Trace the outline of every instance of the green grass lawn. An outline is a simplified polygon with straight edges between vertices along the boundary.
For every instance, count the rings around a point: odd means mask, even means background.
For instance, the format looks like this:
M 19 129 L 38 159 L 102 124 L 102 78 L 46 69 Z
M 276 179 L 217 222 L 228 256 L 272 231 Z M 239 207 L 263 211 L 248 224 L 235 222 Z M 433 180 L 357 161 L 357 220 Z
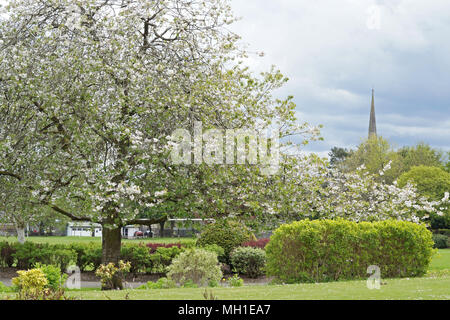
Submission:
M 27 240 L 28 241 L 40 243 L 61 244 L 78 243 L 83 243 L 96 242 L 101 243 L 101 237 L 84 237 L 70 236 L 58 237 L 54 236 L 44 237 L 36 237 L 28 237 Z M 145 238 L 141 239 L 123 239 L 122 242 L 125 243 L 184 243 L 193 242 L 196 240 L 193 238 Z M 17 237 L 0 237 L 0 241 L 8 241 L 13 242 L 17 241 Z
M 430 271 L 438 271 L 449 270 L 450 272 L 450 249 L 439 249 L 438 252 L 433 258 L 429 268 Z

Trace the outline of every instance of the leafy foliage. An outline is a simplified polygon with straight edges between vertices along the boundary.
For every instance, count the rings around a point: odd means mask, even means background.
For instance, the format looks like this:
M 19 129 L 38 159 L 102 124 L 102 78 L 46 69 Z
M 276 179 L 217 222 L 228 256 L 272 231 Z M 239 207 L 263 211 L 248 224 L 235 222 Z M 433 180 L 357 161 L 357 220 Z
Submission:
M 224 255 L 219 257 L 220 262 L 229 263 L 229 257 L 232 250 L 240 246 L 244 242 L 256 239 L 252 232 L 243 224 L 233 220 L 220 220 L 205 227 L 197 241 L 197 245 L 200 247 L 210 245 L 217 245 L 224 249 Z
M 398 185 L 402 187 L 409 183 L 413 184 L 417 189 L 418 193 L 423 196 L 429 198 L 434 201 L 441 201 L 440 209 L 442 216 L 435 213 L 431 213 L 431 227 L 434 229 L 443 229 L 450 228 L 450 202 L 448 202 L 450 190 L 450 173 L 449 173 L 442 169 L 437 167 L 418 166 L 411 169 L 411 170 L 401 175 L 398 181 Z
M 311 221 L 305 220 L 282 226 L 276 230 L 266 248 L 267 260 L 266 270 L 269 276 L 275 276 L 280 280 L 288 283 L 303 282 L 314 282 L 335 281 L 349 279 L 361 279 L 367 277 L 367 268 L 371 265 L 379 265 L 382 278 L 413 277 L 424 275 L 434 253 L 432 235 L 424 226 L 404 221 L 384 221 L 371 223 L 365 222 L 359 223 L 337 219 L 339 220 L 319 220 Z
M 449 247 L 449 240 L 450 238 L 448 236 L 440 234 L 433 234 L 434 248 L 440 249 L 444 249 Z
M 199 286 L 208 286 L 210 281 L 214 281 L 218 282 L 222 277 L 222 272 L 218 262 L 217 256 L 215 253 L 201 249 L 189 249 L 178 256 L 169 267 L 169 271 L 167 275 L 168 278 L 183 286 L 187 283 L 191 282 Z
M 256 278 L 264 274 L 264 270 L 266 261 L 266 254 L 263 249 L 248 247 L 238 247 L 232 251 L 231 256 L 231 264 L 233 267 L 233 271 L 241 274 L 249 276 L 251 278 Z
M 47 280 L 47 284 L 46 287 L 54 291 L 56 291 L 63 288 L 68 276 L 67 274 L 62 274 L 60 268 L 56 266 L 52 265 L 42 265 L 38 263 L 35 266 L 35 268 L 42 270 Z
M 121 259 L 117 265 L 110 263 L 106 265 L 101 264 L 99 268 L 95 272 L 96 276 L 100 277 L 102 284 L 102 288 L 113 289 L 122 289 L 121 280 L 119 283 L 116 279 L 124 279 L 126 274 L 130 272 L 131 266 L 130 262 L 123 262 Z

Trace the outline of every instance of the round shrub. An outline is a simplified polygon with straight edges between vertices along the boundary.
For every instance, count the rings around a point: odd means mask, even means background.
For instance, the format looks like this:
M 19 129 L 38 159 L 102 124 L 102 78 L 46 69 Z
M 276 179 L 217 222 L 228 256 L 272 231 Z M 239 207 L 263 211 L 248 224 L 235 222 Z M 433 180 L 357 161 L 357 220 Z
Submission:
M 269 276 L 274 276 L 285 283 L 306 282 L 319 282 L 367 278 L 367 268 L 371 265 L 376 265 L 380 267 L 382 277 L 387 278 L 420 276 L 426 273 L 429 264 L 434 253 L 432 235 L 425 226 L 403 221 L 362 222 L 358 223 L 339 219 L 333 220 L 298 221 L 288 225 L 283 225 L 274 232 L 269 243 L 266 247 L 267 260 L 266 271 Z
M 266 254 L 264 250 L 258 248 L 248 247 L 238 247 L 232 251 L 230 258 L 233 267 L 233 271 L 241 274 L 246 275 L 251 278 L 256 278 L 264 274 L 264 269 L 266 261 Z
M 443 249 L 447 248 L 448 246 L 448 238 L 446 235 L 438 234 L 433 234 L 434 248 Z
M 256 239 L 252 232 L 243 224 L 232 220 L 221 220 L 206 226 L 197 242 L 197 246 L 201 247 L 216 244 L 224 249 L 224 255 L 219 257 L 220 262 L 229 263 L 229 257 L 232 250 L 238 247 L 243 243 L 249 241 L 256 240 Z
M 201 249 L 189 249 L 178 256 L 168 268 L 167 278 L 174 281 L 183 287 L 187 283 L 193 283 L 199 286 L 207 286 L 209 282 L 214 281 L 218 282 L 222 277 L 222 272 L 218 262 L 217 255 L 213 252 Z

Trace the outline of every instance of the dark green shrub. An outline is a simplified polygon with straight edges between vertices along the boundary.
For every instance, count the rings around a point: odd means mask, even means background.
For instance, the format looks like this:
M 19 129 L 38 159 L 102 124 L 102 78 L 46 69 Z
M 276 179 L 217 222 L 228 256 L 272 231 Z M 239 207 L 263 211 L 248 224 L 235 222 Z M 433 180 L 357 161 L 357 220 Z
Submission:
M 77 261 L 77 256 L 75 251 L 70 249 L 64 245 L 59 245 L 41 244 L 26 241 L 24 244 L 16 243 L 13 244 L 15 252 L 11 255 L 16 262 L 16 268 L 21 269 L 29 269 L 37 263 L 59 266 L 64 271 L 72 263 Z
M 38 244 L 28 241 L 23 244 L 15 243 L 16 252 L 13 255 L 13 256 L 17 262 L 16 267 L 19 269 L 29 269 L 35 264 L 49 259 L 50 250 L 48 244 Z
M 266 261 L 266 254 L 264 250 L 259 248 L 247 247 L 238 247 L 232 251 L 230 258 L 233 271 L 241 274 L 246 275 L 251 278 L 256 278 L 264 274 L 264 269 Z
M 269 243 L 266 247 L 267 260 L 266 271 L 269 276 L 275 276 L 280 280 L 287 283 L 304 282 L 319 282 L 367 278 L 367 266 L 376 265 L 381 268 L 381 276 L 385 278 L 421 276 L 425 274 L 434 252 L 433 248 L 432 234 L 422 225 L 401 221 L 363 222 L 359 223 L 342 220 L 319 220 L 311 221 L 305 220 L 282 226 L 274 232 Z
M 450 236 L 450 229 L 439 229 L 435 231 L 436 233 L 448 236 L 449 238 Z
M 230 263 L 229 257 L 232 250 L 242 245 L 242 243 L 256 239 L 252 232 L 243 224 L 232 220 L 221 220 L 206 226 L 197 242 L 197 246 L 202 247 L 209 245 L 216 244 L 224 249 L 224 255 L 219 257 L 219 262 Z
M 168 248 L 160 247 L 156 249 L 156 252 L 150 255 L 151 269 L 146 272 L 159 273 L 166 273 L 168 267 L 172 264 L 173 260 L 186 250 L 182 246 L 181 248 L 174 246 Z
M 438 234 L 433 234 L 434 248 L 440 249 L 444 249 L 448 247 L 448 239 L 449 239 L 446 235 Z
M 131 263 L 131 267 L 130 272 L 133 273 L 144 272 L 152 267 L 152 263 L 149 250 L 146 246 L 126 245 L 121 247 L 121 258 L 123 261 L 127 261 Z
M 13 267 L 14 261 L 14 255 L 16 251 L 16 247 L 12 244 L 6 241 L 2 241 L 4 242 L 0 242 L 0 266 L 5 267 Z

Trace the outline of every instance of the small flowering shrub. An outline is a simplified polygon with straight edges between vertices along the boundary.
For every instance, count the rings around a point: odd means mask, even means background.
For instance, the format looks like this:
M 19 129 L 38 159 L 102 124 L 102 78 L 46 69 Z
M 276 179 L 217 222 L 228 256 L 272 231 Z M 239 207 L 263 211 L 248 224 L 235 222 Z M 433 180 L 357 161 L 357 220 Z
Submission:
M 232 251 L 231 256 L 231 264 L 233 267 L 233 271 L 241 274 L 249 276 L 251 278 L 257 278 L 264 274 L 264 269 L 266 261 L 266 252 L 262 249 L 250 247 L 239 247 Z
M 274 232 L 269 243 L 266 248 L 267 260 L 266 271 L 269 276 L 274 276 L 285 283 L 306 282 L 321 282 L 367 278 L 367 268 L 371 265 L 378 265 L 381 270 L 381 277 L 388 278 L 421 276 L 425 274 L 434 252 L 431 232 L 424 226 L 405 221 L 391 220 L 371 223 L 365 222 L 358 223 L 339 219 L 337 220 L 304 220 L 281 226 Z
M 46 286 L 48 285 L 48 281 L 44 273 L 41 269 L 38 268 L 25 271 L 22 270 L 17 272 L 19 276 L 12 279 L 12 283 L 15 289 L 20 292 L 24 294 L 36 294 L 43 291 Z
M 120 260 L 117 267 L 114 263 L 110 263 L 106 265 L 101 264 L 99 268 L 95 272 L 96 276 L 101 277 L 102 289 L 122 289 L 123 287 L 121 281 L 125 276 L 126 274 L 130 272 L 131 266 L 131 262 L 126 262 L 126 263 Z
M 216 254 L 212 252 L 201 249 L 189 249 L 178 256 L 169 267 L 167 277 L 182 286 L 191 283 L 201 286 L 207 286 L 212 281 L 221 281 L 222 273 Z
M 72 299 L 65 296 L 65 290 L 63 287 L 68 275 L 62 275 L 59 267 L 48 265 L 37 265 L 36 268 L 25 271 L 22 270 L 17 272 L 19 276 L 11 280 L 13 285 L 11 289 L 18 292 L 16 298 L 19 300 L 67 300 Z

